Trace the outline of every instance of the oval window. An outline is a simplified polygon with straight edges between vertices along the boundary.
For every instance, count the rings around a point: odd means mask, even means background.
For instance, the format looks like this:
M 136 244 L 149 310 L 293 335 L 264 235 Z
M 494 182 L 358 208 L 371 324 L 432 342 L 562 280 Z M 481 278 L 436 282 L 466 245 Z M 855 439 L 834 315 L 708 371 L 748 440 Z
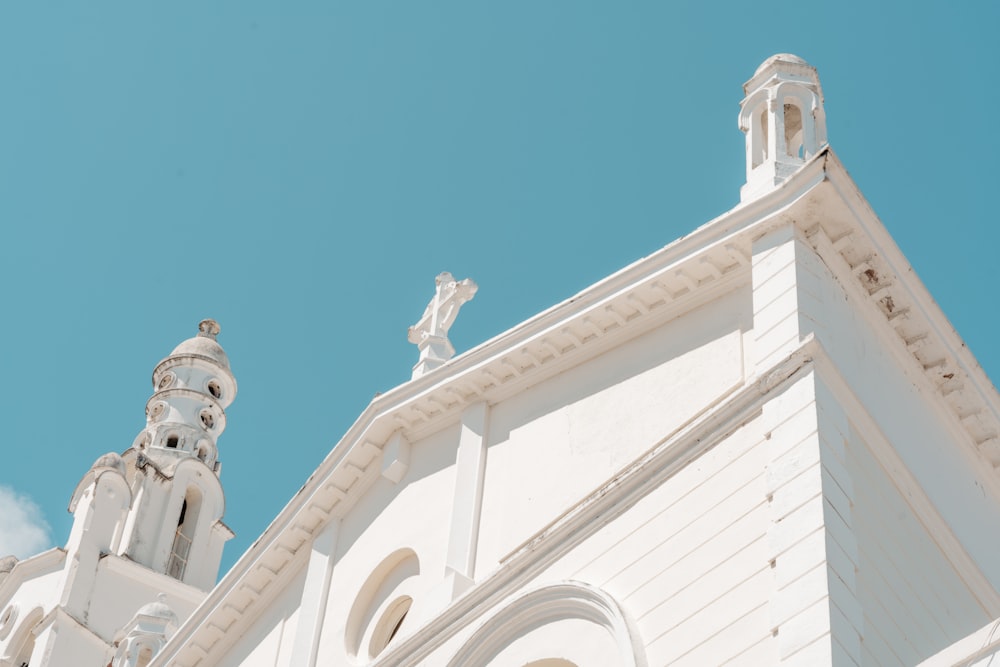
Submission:
M 173 384 L 175 379 L 175 375 L 171 372 L 168 372 L 162 375 L 157 385 L 157 390 L 163 390 L 169 387 Z
M 207 387 L 208 391 L 213 397 L 217 399 L 221 399 L 222 395 L 222 389 L 220 383 L 216 380 L 213 379 L 208 382 Z

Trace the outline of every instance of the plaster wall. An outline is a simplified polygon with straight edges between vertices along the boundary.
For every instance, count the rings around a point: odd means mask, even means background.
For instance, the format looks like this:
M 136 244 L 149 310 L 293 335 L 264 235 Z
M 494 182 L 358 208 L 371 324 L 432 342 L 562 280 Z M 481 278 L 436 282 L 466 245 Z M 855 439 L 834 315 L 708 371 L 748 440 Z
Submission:
M 113 652 L 112 648 L 81 626 L 76 620 L 59 610 L 49 617 L 40 626 L 30 664 L 37 664 L 45 666 L 68 665 L 106 665 Z M 20 667 L 16 662 L 13 667 Z
M 443 582 L 455 480 L 455 453 L 460 425 L 454 424 L 411 445 L 409 469 L 397 484 L 380 477 L 344 518 L 340 526 L 318 653 L 321 661 L 342 665 L 350 652 L 359 651 L 365 655 L 373 624 L 378 621 L 377 608 L 392 601 L 387 596 L 409 595 L 414 601 L 406 622 L 400 631 L 402 637 L 416 625 L 415 619 L 425 618 L 436 611 L 438 596 L 432 591 Z M 367 604 L 358 598 L 363 586 L 382 563 L 400 554 L 401 550 L 413 551 L 417 558 L 406 561 L 405 572 L 397 572 L 385 590 L 376 590 Z M 451 601 L 446 596 L 439 604 Z M 394 570 L 390 564 L 386 574 Z
M 844 617 L 852 627 L 847 630 L 863 638 L 858 644 L 861 665 L 913 665 L 989 621 L 989 616 L 943 551 L 905 495 L 877 459 L 862 431 L 850 421 L 849 411 L 842 410 L 832 392 L 821 384 L 819 394 L 821 437 L 824 443 L 824 493 L 839 516 L 829 520 L 827 545 L 834 604 L 843 607 Z M 836 595 L 856 598 L 856 610 L 850 599 L 844 604 Z
M 496 568 L 498 562 L 514 548 L 698 412 L 743 383 L 743 369 L 741 324 L 749 318 L 749 290 L 738 289 L 719 299 L 494 406 L 490 411 L 481 522 L 476 565 L 477 580 Z
M 581 541 L 562 545 L 562 555 L 537 576 L 442 645 L 424 665 L 445 665 L 495 613 L 528 589 L 569 581 L 581 582 L 610 594 L 632 624 L 648 665 L 780 664 L 782 651 L 805 658 L 797 664 L 814 664 L 824 636 L 826 654 L 831 653 L 829 620 L 816 624 L 812 606 L 825 603 L 825 587 L 816 598 L 804 597 L 794 587 L 783 597 L 780 591 L 802 575 L 798 568 L 812 569 L 824 562 L 822 550 L 806 565 L 801 558 L 789 558 L 782 575 L 771 564 L 776 552 L 784 559 L 808 533 L 822 532 L 822 516 L 772 493 L 774 458 L 803 444 L 816 443 L 816 403 L 811 373 L 764 403 L 739 428 L 676 472 L 663 474 L 661 482 L 629 506 L 610 507 L 603 514 L 614 518 Z M 568 657 L 561 644 L 536 641 L 527 633 L 510 644 L 524 660 Z M 786 636 L 779 640 L 773 632 L 776 621 L 789 624 Z M 624 664 L 620 660 L 601 662 L 583 659 L 579 665 Z
M 140 607 L 157 600 L 158 594 L 165 593 L 168 606 L 177 614 L 179 619 L 186 619 L 201 600 L 203 594 L 189 589 L 183 591 L 186 595 L 177 594 L 183 586 L 169 577 L 127 564 L 124 568 L 118 568 L 110 561 L 116 556 L 106 556 L 100 560 L 93 586 L 95 593 L 89 599 L 86 621 L 93 632 L 104 638 L 113 639 L 117 631 L 126 625 Z M 123 572 L 127 568 L 130 574 Z
M 249 628 L 225 654 L 224 658 L 218 663 L 218 667 L 272 667 L 290 664 L 292 646 L 294 640 L 305 579 L 305 569 L 301 566 L 288 584 L 283 588 L 281 593 L 267 606 L 263 614 L 257 618 Z
M 25 623 L 37 622 L 38 618 L 33 617 L 32 612 L 37 609 L 41 609 L 43 614 L 51 610 L 57 601 L 62 581 L 62 562 L 58 562 L 58 568 L 53 571 L 45 572 L 24 580 L 9 598 L 0 599 L 0 612 L 11 606 L 16 606 L 17 616 L 10 625 L 9 629 L 5 629 L 4 636 L 0 641 L 0 656 L 5 655 L 12 647 L 12 643 L 18 641 L 21 635 L 21 629 L 25 627 Z
M 986 477 L 992 474 L 974 452 L 967 435 L 943 404 L 941 396 L 935 395 L 910 355 L 900 350 L 900 342 L 878 319 L 882 317 L 871 303 L 857 303 L 857 289 L 845 289 L 816 254 L 809 251 L 801 260 L 808 273 L 801 288 L 822 307 L 813 310 L 813 330 L 838 370 L 876 424 L 982 571 L 996 588 L 1000 588 L 1000 533 L 981 527 L 1000 525 L 1000 502 L 996 494 L 996 481 Z
M 987 667 L 991 665 L 995 666 L 1000 660 L 1000 620 L 995 620 L 921 663 L 919 667 Z
M 645 645 L 649 664 L 702 665 L 741 661 L 745 664 L 774 664 L 767 605 L 772 576 L 768 565 L 766 536 L 769 522 L 765 484 L 765 470 L 768 453 L 758 420 L 748 424 L 665 481 L 605 527 L 562 558 L 543 575 L 543 579 L 586 581 L 610 593 L 633 619 Z

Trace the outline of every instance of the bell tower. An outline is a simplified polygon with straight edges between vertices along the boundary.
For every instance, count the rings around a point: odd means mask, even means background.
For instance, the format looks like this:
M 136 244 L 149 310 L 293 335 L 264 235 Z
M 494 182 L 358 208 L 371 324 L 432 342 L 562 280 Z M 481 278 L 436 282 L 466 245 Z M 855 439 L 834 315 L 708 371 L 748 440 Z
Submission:
M 130 484 L 133 501 L 123 524 L 117 552 L 144 566 L 206 591 L 215 585 L 224 543 L 234 535 L 222 522 L 225 498 L 219 478 L 220 469 L 217 442 L 226 425 L 225 411 L 235 397 L 238 388 L 226 354 L 216 339 L 221 327 L 213 319 L 200 322 L 198 335 L 181 343 L 152 372 L 153 393 L 146 403 L 146 425 L 123 457 L 131 474 Z
M 816 69 L 797 56 L 789 54 L 778 54 L 767 59 L 744 85 L 745 97 L 741 104 L 739 127 L 746 135 L 746 183 L 741 189 L 741 202 L 753 200 L 778 186 L 801 167 L 827 144 L 823 96 Z
M 225 352 L 216 339 L 220 329 L 215 320 L 203 320 L 197 335 L 179 344 L 153 371 L 153 392 L 146 405 L 146 424 L 127 451 L 100 456 L 77 485 L 68 508 L 75 518 L 65 553 L 57 604 L 33 629 L 33 644 L 24 643 L 22 662 L 43 665 L 97 664 L 133 667 L 145 664 L 216 583 L 224 545 L 234 534 L 222 521 L 225 499 L 220 480 L 217 442 L 226 425 L 226 411 L 238 389 Z

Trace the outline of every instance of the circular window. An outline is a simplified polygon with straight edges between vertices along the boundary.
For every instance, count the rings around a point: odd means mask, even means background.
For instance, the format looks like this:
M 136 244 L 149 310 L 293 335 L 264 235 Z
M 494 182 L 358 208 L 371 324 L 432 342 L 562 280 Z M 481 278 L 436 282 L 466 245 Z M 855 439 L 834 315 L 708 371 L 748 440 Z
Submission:
M 168 372 L 162 375 L 157 385 L 157 390 L 163 390 L 168 388 L 173 385 L 176 378 L 173 372 Z
M 402 596 L 390 604 L 376 625 L 369 646 L 369 658 L 375 658 L 389 645 L 399 632 L 411 607 L 412 599 L 408 596 Z
M 222 395 L 222 389 L 220 384 L 217 380 L 213 379 L 207 383 L 207 390 L 213 397 L 217 399 L 221 399 Z
M 10 632 L 17 619 L 18 613 L 17 604 L 11 604 L 6 607 L 0 615 L 0 639 L 4 639 Z
M 200 414 L 200 419 L 202 424 L 205 429 L 212 429 L 215 424 L 215 418 L 212 412 L 208 409 L 203 409 Z
M 165 402 L 161 401 L 157 401 L 147 409 L 148 416 L 151 421 L 155 421 L 161 418 L 165 412 L 167 407 Z

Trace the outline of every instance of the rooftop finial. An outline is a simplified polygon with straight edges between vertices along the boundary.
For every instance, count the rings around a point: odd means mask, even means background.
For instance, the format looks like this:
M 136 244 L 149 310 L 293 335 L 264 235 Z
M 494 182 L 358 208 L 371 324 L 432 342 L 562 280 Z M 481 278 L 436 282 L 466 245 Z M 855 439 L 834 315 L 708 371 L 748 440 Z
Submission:
M 199 331 L 198 336 L 212 338 L 214 341 L 221 330 L 220 325 L 213 319 L 204 319 L 198 324 Z
M 468 278 L 457 282 L 449 272 L 443 272 L 435 278 L 436 287 L 434 296 L 428 305 L 419 321 L 408 329 L 408 340 L 418 346 L 420 357 L 413 370 L 413 377 L 415 378 L 442 365 L 454 356 L 455 351 L 447 337 L 447 333 L 457 316 L 462 305 L 472 299 L 478 288 L 475 282 Z
M 755 72 L 753 76 L 744 86 L 745 97 L 741 104 L 739 127 L 746 135 L 746 160 L 747 180 L 741 191 L 741 201 L 754 200 L 777 187 L 820 151 L 827 144 L 823 97 L 816 69 L 798 56 L 784 53 L 769 57 Z

